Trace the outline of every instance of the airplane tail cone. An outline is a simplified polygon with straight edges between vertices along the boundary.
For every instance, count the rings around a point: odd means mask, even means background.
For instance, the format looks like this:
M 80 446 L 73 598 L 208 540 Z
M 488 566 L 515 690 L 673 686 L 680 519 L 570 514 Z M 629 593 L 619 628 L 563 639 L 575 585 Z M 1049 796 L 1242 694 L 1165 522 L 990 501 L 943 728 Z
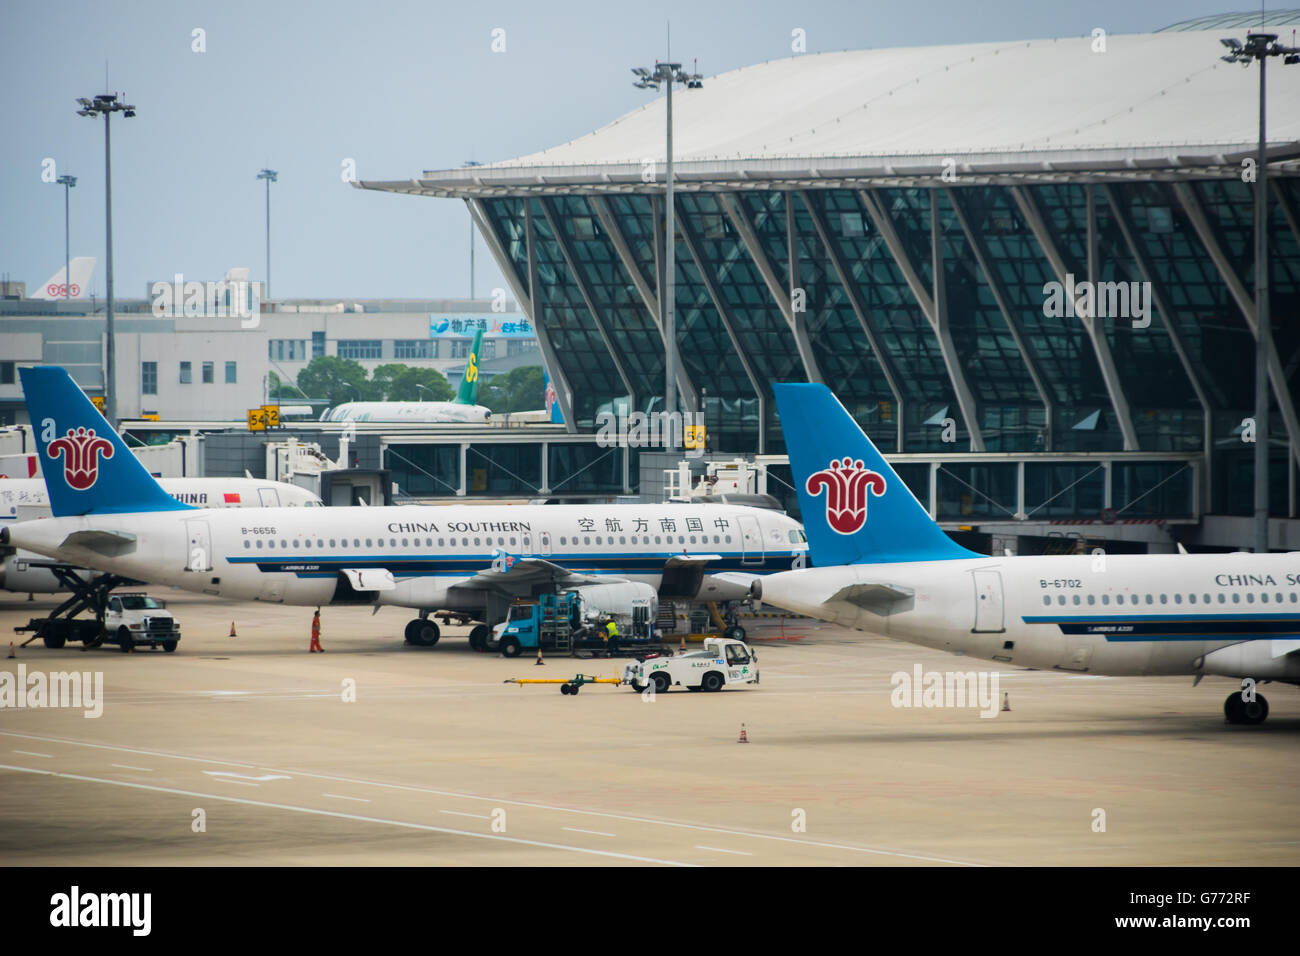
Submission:
M 744 724 L 742 723 L 738 740 L 737 743 L 747 743 L 749 742 L 746 729 Z
M 1010 712 L 1011 708 L 1009 702 L 1009 692 L 1004 692 L 1004 696 L 1001 709 L 1001 712 Z

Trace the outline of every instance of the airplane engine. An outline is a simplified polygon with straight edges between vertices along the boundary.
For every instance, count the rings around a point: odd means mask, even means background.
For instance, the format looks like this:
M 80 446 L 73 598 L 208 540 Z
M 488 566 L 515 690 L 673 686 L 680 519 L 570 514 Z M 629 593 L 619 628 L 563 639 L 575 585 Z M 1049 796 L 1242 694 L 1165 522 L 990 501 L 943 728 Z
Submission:
M 10 554 L 0 564 L 0 589 L 22 593 L 57 593 L 63 591 L 63 587 L 53 573 L 46 568 L 30 565 L 27 559 L 33 557 L 39 560 L 50 560 L 25 552 L 21 554 Z M 89 580 L 93 573 L 88 571 L 78 572 L 83 580 Z
M 1204 673 L 1232 677 L 1250 677 L 1260 679 L 1300 680 L 1300 650 L 1293 646 L 1297 643 L 1292 640 L 1260 639 L 1240 643 L 1218 649 L 1205 655 L 1203 669 Z

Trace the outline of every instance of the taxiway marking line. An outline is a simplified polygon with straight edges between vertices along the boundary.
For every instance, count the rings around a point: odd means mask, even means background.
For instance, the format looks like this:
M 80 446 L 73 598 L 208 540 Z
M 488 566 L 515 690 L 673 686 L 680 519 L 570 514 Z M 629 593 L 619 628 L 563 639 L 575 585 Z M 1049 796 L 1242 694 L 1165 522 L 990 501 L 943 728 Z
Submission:
M 486 815 L 463 812 L 451 810 L 441 810 L 438 812 L 445 814 L 467 817 L 478 819 L 490 819 L 490 816 Z
M 13 753 L 49 759 L 53 759 L 53 755 L 42 753 L 15 749 Z
M 960 866 L 985 867 L 989 864 L 907 852 L 894 849 L 866 847 L 823 841 L 817 841 L 724 827 L 689 823 L 602 811 L 550 805 L 439 789 L 297 770 L 282 770 L 303 777 L 469 800 L 489 801 L 499 805 L 518 806 L 644 824 L 649 824 L 768 840 L 822 848 Z M 0 736 L 7 736 L 196 762 L 214 763 L 250 769 L 269 769 L 256 765 L 215 758 L 198 757 L 153 750 L 149 750 L 10 731 L 0 731 Z
M 113 763 L 111 766 L 118 768 L 126 769 L 144 772 L 153 772 L 152 768 L 146 768 L 130 765 Z
M 369 799 L 330 793 L 322 792 L 321 796 L 337 799 L 368 803 L 373 802 Z
M 702 845 L 696 845 L 694 848 L 709 851 L 740 855 L 753 856 L 754 854 L 750 852 L 733 850 Z
M 504 842 L 522 845 L 671 866 L 693 866 L 694 864 L 556 843 L 531 840 L 497 834 L 465 831 L 431 825 L 301 806 L 241 798 L 224 795 L 67 773 L 10 765 L 0 764 L 0 769 L 77 781 L 103 784 L 184 796 L 220 800 L 233 803 L 409 829 Z
M 597 831 L 565 826 L 567 827 L 562 827 L 563 830 L 580 833 L 594 835 L 598 835 L 608 837 L 616 837 L 616 834 L 602 831 Z

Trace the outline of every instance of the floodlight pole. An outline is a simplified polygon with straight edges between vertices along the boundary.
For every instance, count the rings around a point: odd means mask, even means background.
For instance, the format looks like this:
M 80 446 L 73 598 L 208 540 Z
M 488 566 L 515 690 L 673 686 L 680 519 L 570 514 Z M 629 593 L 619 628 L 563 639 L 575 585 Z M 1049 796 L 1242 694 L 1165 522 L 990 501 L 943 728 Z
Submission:
M 1269 549 L 1269 532 L 1270 491 L 1269 472 L 1270 447 L 1269 434 L 1270 396 L 1267 359 L 1271 346 L 1271 328 L 1269 292 L 1268 228 L 1266 133 L 1266 70 L 1267 56 L 1259 56 L 1259 134 L 1255 204 L 1255 281 L 1256 326 L 1255 382 L 1254 515 L 1254 549 L 1256 553 L 1267 553 Z
M 65 281 L 64 286 L 66 299 L 70 298 L 71 281 L 70 270 L 70 188 L 75 187 L 77 182 L 76 177 L 64 174 L 58 177 L 57 183 L 65 186 Z
M 673 148 L 673 115 L 672 111 L 674 79 L 671 72 L 667 78 L 666 127 L 666 205 L 664 330 L 666 346 L 664 411 L 671 416 L 677 409 L 676 375 L 677 349 L 675 330 L 675 214 Z M 673 450 L 675 434 L 670 423 L 667 430 L 670 446 L 666 450 Z M 665 421 L 671 423 L 673 419 L 669 417 Z
M 107 297 L 106 306 L 106 335 L 105 358 L 104 416 L 111 426 L 117 426 L 115 375 L 114 275 L 113 270 L 111 158 L 111 116 L 113 112 L 123 112 L 125 119 L 136 116 L 134 106 L 121 102 L 118 94 L 106 93 L 94 96 L 93 101 L 82 97 L 77 100 L 81 107 L 77 114 L 92 118 L 102 114 L 105 121 L 105 180 Z
M 271 297 L 271 225 L 269 200 L 270 196 L 270 184 L 278 180 L 278 171 L 265 168 L 259 171 L 257 178 L 266 181 L 265 217 L 266 221 L 266 281 L 264 298 L 269 301 Z
M 1266 64 L 1269 57 L 1282 56 L 1284 65 L 1300 64 L 1300 48 L 1278 44 L 1276 34 L 1257 33 L 1248 35 L 1244 44 L 1231 37 L 1219 41 L 1229 52 L 1220 58 L 1226 62 L 1248 64 L 1254 59 L 1259 64 L 1259 98 L 1258 151 L 1254 181 L 1255 191 L 1254 225 L 1255 235 L 1255 323 L 1256 351 L 1255 355 L 1254 472 L 1254 549 L 1256 553 L 1268 553 L 1269 533 L 1270 385 L 1268 371 L 1268 358 L 1272 352 L 1269 288 L 1267 156 L 1266 149 Z

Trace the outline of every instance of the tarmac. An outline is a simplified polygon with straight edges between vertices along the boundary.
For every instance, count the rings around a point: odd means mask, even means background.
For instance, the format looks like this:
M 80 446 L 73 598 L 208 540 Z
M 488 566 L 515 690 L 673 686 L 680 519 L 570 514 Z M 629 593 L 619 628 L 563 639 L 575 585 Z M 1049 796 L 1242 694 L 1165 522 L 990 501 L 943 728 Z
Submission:
M 510 677 L 619 676 L 623 662 L 547 657 L 544 667 L 469 650 L 463 628 L 446 628 L 437 647 L 407 647 L 400 636 L 408 614 L 398 609 L 323 608 L 321 654 L 307 653 L 312 609 L 232 602 L 152 588 L 180 618 L 184 635 L 177 653 L 27 646 L 0 671 L 103 673 L 102 716 L 87 718 L 83 707 L 0 709 L 0 860 L 6 865 L 768 865 L 833 866 L 1164 865 L 1300 865 L 1300 689 L 1263 684 L 1272 714 L 1262 727 L 1227 726 L 1221 704 L 1237 682 L 1211 678 L 1115 678 L 1009 669 L 997 673 L 1012 710 L 984 719 L 974 707 L 894 707 L 890 677 L 897 672 L 982 670 L 994 666 L 814 622 L 765 619 L 746 622 L 759 656 L 762 682 L 709 694 L 676 689 L 648 700 L 628 688 L 594 684 L 569 697 L 555 687 L 503 684 Z M 6 649 L 13 627 L 57 603 L 5 595 L 0 611 Z

